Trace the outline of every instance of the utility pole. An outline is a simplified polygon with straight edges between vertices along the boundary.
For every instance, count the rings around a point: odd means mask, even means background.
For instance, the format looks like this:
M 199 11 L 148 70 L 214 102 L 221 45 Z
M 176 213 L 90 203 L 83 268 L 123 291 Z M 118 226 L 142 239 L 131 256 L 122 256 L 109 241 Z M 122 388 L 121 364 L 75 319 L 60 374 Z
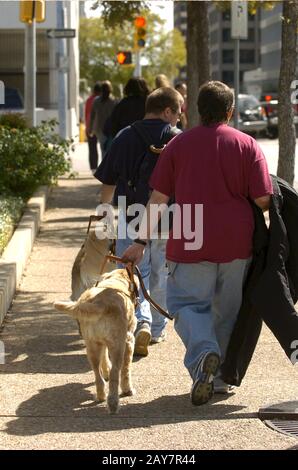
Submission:
M 34 15 L 32 21 L 26 23 L 25 28 L 25 84 L 24 88 L 25 102 L 25 112 L 29 122 L 30 126 L 36 126 L 36 23 Z
M 234 113 L 234 126 L 237 130 L 239 127 L 239 112 L 238 97 L 240 90 L 240 39 L 247 39 L 248 33 L 248 16 L 247 1 L 231 1 L 231 37 L 234 38 L 235 43 L 234 66 L 235 73 L 234 80 L 235 106 Z
M 145 47 L 146 41 L 146 26 L 147 22 L 145 17 L 141 16 L 139 16 L 135 18 L 134 22 L 135 30 L 134 40 L 135 48 L 134 46 L 135 54 L 135 68 L 133 74 L 134 77 L 141 77 L 142 75 L 141 56 L 141 49 Z
M 40 23 L 45 21 L 45 0 L 35 0 L 31 1 L 23 0 L 20 3 L 20 14 L 19 18 L 21 22 L 26 23 L 25 28 L 25 56 L 24 73 L 25 77 L 24 82 L 25 110 L 28 120 L 31 126 L 36 126 L 36 22 Z
M 135 55 L 135 66 L 133 74 L 134 77 L 141 77 L 142 75 L 141 58 L 141 52 L 140 50 L 136 50 Z
M 67 125 L 68 97 L 68 69 L 67 46 L 66 39 L 60 38 L 61 39 L 56 39 L 57 43 L 58 81 L 58 98 L 59 132 L 60 136 L 65 139 L 68 137 Z M 65 21 L 64 0 L 57 0 L 56 3 L 57 29 L 65 29 Z

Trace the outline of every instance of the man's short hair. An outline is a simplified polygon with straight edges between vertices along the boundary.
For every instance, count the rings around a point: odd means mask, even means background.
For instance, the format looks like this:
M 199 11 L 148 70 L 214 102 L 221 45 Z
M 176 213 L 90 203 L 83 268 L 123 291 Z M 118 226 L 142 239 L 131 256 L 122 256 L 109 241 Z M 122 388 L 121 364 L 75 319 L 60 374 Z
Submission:
M 202 124 L 207 126 L 211 124 L 223 122 L 227 120 L 227 115 L 233 106 L 234 102 L 234 93 L 227 85 L 219 81 L 210 81 L 205 83 L 200 87 L 197 104 Z
M 147 97 L 145 109 L 146 113 L 161 114 L 166 108 L 170 108 L 174 112 L 178 112 L 179 108 L 183 103 L 183 99 L 179 92 L 170 87 L 162 87 L 155 90 Z
M 101 84 L 100 82 L 96 82 L 94 86 L 93 91 L 95 93 L 101 93 Z

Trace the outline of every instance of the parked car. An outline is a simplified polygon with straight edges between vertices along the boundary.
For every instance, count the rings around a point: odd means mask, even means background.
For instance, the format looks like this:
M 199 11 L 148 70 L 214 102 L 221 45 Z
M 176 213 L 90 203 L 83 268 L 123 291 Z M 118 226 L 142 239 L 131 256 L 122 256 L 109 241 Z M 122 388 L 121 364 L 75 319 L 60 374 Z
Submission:
M 263 100 L 261 103 L 265 111 L 268 120 L 267 135 L 269 138 L 273 139 L 278 137 L 278 99 L 272 99 L 269 95 L 264 102 Z M 294 122 L 297 128 L 298 124 L 298 112 L 297 105 L 293 105 L 294 117 Z
M 0 104 L 0 112 L 3 112 L 3 110 L 11 112 L 16 112 L 14 111 L 20 112 L 20 110 L 23 110 L 24 106 L 22 97 L 18 89 L 14 88 L 5 87 L 5 100 L 4 104 Z
M 265 111 L 258 99 L 254 95 L 240 94 L 238 95 L 239 113 L 239 130 L 251 134 L 255 134 L 262 131 L 266 130 L 268 122 Z

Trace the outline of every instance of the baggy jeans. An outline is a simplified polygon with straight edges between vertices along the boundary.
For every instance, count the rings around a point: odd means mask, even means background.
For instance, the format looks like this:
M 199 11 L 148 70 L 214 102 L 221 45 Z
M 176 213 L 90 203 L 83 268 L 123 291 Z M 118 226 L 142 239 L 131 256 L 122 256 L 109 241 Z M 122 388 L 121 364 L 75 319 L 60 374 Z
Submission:
M 186 347 L 184 363 L 192 378 L 194 378 L 196 368 L 200 360 L 206 352 L 215 352 L 221 356 L 221 362 L 223 362 L 231 335 L 242 301 L 242 287 L 252 258 L 247 259 L 236 259 L 231 262 L 218 264 L 209 262 L 191 263 L 176 263 L 171 261 L 167 262 L 169 270 L 167 286 L 167 305 L 169 313 L 175 318 L 175 329 Z

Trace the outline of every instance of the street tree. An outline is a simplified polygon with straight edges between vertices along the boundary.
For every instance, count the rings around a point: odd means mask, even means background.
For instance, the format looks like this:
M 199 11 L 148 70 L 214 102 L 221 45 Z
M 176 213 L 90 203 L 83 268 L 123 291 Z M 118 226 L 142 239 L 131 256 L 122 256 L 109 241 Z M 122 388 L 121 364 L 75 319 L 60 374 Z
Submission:
M 140 14 L 143 10 L 149 11 L 150 7 L 148 1 L 133 1 L 129 0 L 123 1 L 115 1 L 95 0 L 91 8 L 95 10 L 101 7 L 101 14 L 105 24 L 105 26 L 113 27 L 118 26 L 122 26 L 125 21 L 132 22 L 135 17 Z
M 279 141 L 279 154 L 277 175 L 284 179 L 292 185 L 294 181 L 295 160 L 296 138 L 296 132 L 295 128 L 293 106 L 291 102 L 291 83 L 295 80 L 297 56 L 297 37 L 298 15 L 298 0 L 283 1 L 282 26 L 282 37 L 281 60 L 279 83 L 278 121 Z
M 188 127 L 193 127 L 198 124 L 198 115 L 196 99 L 200 85 L 206 81 L 211 80 L 211 70 L 209 48 L 209 28 L 208 5 L 208 1 L 189 1 L 187 4 L 187 72 L 188 98 L 187 110 L 188 116 Z

